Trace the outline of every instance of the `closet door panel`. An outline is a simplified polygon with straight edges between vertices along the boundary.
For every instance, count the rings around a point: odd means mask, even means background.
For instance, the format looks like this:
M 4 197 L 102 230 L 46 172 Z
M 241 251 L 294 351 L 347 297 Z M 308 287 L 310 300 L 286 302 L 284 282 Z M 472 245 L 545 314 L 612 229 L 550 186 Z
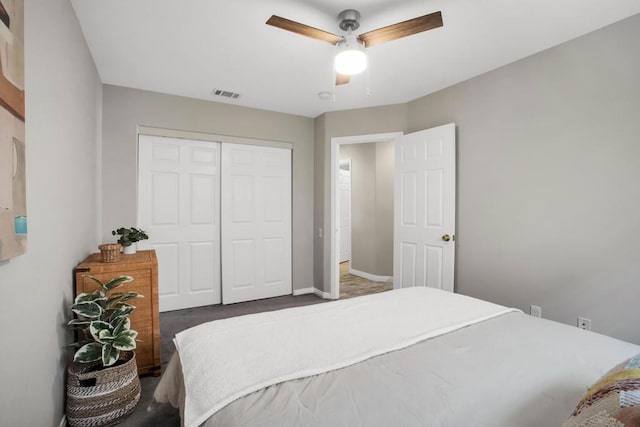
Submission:
M 160 311 L 166 311 L 221 303 L 220 262 L 220 143 L 145 135 L 139 135 L 138 187 L 138 226 L 148 232 L 150 240 L 141 242 L 141 246 L 156 249 L 159 269 L 159 301 Z
M 221 215 L 222 267 L 222 302 L 226 304 L 292 294 L 291 271 L 291 150 L 278 148 L 222 143 Z

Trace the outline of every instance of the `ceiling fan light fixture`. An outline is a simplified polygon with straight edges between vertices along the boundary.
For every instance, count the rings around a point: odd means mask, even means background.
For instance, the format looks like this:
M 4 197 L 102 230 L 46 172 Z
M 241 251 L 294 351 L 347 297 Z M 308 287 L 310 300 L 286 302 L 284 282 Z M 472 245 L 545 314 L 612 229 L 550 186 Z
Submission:
M 442 15 L 440 11 L 393 24 L 363 33 L 356 37 L 352 32 L 360 27 L 359 21 L 361 16 L 357 10 L 348 9 L 342 11 L 338 16 L 338 24 L 341 30 L 347 32 L 346 36 L 341 36 L 284 18 L 274 15 L 267 20 L 266 24 L 291 32 L 330 43 L 337 46 L 340 50 L 334 59 L 334 86 L 346 84 L 350 82 L 350 77 L 368 69 L 368 60 L 365 49 L 376 45 L 416 34 L 443 26 Z M 369 77 L 367 71 L 367 82 Z
M 340 52 L 335 56 L 334 63 L 335 71 L 339 74 L 350 75 L 355 75 L 361 73 L 367 68 L 368 62 L 366 53 L 363 46 L 357 41 L 355 37 L 351 36 L 346 38 L 338 44 L 341 48 Z
M 344 50 L 336 55 L 335 60 L 335 69 L 338 74 L 351 75 L 355 75 L 364 71 L 367 67 L 367 56 L 362 50 Z

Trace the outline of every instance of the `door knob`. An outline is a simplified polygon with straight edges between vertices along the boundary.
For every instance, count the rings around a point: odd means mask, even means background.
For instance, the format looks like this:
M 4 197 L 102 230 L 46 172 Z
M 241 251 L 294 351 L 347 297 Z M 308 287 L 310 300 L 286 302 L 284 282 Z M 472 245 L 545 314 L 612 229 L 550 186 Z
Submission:
M 446 242 L 450 241 L 451 238 L 450 237 L 448 234 L 446 234 L 442 236 L 442 240 Z

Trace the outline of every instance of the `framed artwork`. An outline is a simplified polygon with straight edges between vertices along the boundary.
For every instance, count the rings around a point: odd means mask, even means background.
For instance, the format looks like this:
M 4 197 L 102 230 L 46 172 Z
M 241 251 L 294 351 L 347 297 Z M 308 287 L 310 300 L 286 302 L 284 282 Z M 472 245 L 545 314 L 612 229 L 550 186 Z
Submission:
M 9 259 L 26 252 L 27 242 L 26 177 L 25 168 L 25 111 L 24 70 L 24 0 L 0 0 L 0 261 Z

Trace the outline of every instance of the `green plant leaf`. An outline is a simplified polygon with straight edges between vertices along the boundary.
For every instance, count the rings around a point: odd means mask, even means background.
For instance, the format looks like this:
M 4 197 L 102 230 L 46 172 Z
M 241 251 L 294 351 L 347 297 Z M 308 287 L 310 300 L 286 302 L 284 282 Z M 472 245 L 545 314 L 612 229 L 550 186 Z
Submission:
M 109 309 L 114 309 L 120 303 L 124 303 L 125 301 L 129 301 L 133 299 L 142 298 L 142 296 L 138 294 L 135 295 L 137 296 L 128 296 L 126 295 L 122 297 L 118 297 L 115 293 L 113 297 L 108 299 L 105 304 Z M 130 294 L 134 294 L 136 293 L 132 293 Z
M 111 294 L 111 298 L 109 298 L 109 302 L 113 301 L 117 301 L 124 302 L 133 299 L 139 298 L 143 298 L 143 295 L 139 294 L 135 292 L 117 292 L 119 293 L 115 293 Z
M 105 367 L 111 366 L 116 363 L 119 357 L 119 350 L 115 348 L 110 344 L 105 344 L 102 348 L 102 352 L 101 356 L 102 358 L 102 362 Z
M 136 331 L 130 330 L 125 330 L 116 336 L 112 343 L 113 347 L 117 348 L 117 349 L 125 351 L 132 350 L 136 348 L 136 338 L 138 334 Z
M 136 307 L 131 304 L 126 302 L 117 302 L 110 307 L 110 309 L 119 310 L 126 310 L 130 308 L 133 309 Z
M 90 320 L 82 319 L 72 319 L 72 320 L 68 322 L 68 325 L 79 328 L 89 325 L 91 322 Z
M 90 275 L 85 275 L 82 277 L 85 277 L 93 281 L 99 285 L 101 291 L 104 287 L 104 283 L 102 281 L 95 277 Z
M 130 320 L 128 316 L 117 316 L 112 322 L 113 327 L 114 327 L 113 331 L 113 335 L 115 336 L 119 335 L 122 331 L 129 330 L 130 328 Z
M 89 330 L 92 337 L 97 341 L 104 344 L 101 338 L 101 332 L 107 330 L 111 336 L 111 332 L 112 327 L 109 323 L 102 321 L 92 321 L 89 327 Z
M 101 291 L 97 291 L 91 294 L 83 293 L 80 294 L 75 298 L 74 303 L 77 304 L 88 302 L 93 302 L 97 301 L 106 300 L 106 295 Z
M 102 358 L 103 349 L 101 344 L 95 342 L 91 342 L 82 346 L 81 348 L 77 350 L 74 356 L 74 361 L 82 363 L 89 363 L 97 361 Z
M 103 285 L 103 289 L 108 292 L 121 286 L 125 283 L 133 281 L 133 278 L 129 276 L 120 276 L 111 280 Z
M 109 341 L 113 341 L 114 337 L 111 331 L 106 329 L 104 330 L 99 331 L 99 339 L 98 341 L 104 344 L 108 343 Z
M 94 302 L 85 302 L 87 303 L 73 304 L 71 307 L 72 311 L 77 314 L 86 318 L 91 319 L 99 318 L 103 311 L 101 306 Z
M 112 321 L 118 317 L 123 316 L 128 316 L 136 307 L 126 303 L 116 303 L 113 307 L 108 310 L 107 314 L 109 318 L 109 321 Z

